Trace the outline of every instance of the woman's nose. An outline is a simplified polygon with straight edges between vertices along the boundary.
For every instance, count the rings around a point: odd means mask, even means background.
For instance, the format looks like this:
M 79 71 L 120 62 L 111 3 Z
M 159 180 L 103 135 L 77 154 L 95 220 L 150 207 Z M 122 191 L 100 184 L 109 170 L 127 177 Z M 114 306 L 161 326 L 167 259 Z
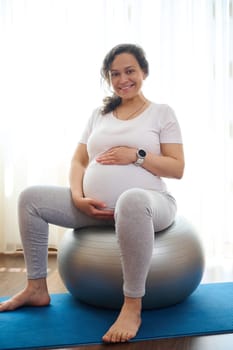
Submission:
M 120 75 L 120 81 L 121 83 L 127 81 L 128 79 L 128 78 L 127 74 L 123 73 Z

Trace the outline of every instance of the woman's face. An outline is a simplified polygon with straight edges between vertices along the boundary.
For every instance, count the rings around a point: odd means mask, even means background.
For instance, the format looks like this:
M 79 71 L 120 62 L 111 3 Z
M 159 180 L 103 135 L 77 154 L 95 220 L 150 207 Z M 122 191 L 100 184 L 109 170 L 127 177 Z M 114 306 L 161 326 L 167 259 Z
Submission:
M 110 75 L 110 81 L 113 89 L 116 95 L 117 95 L 123 99 L 129 99 L 134 97 L 140 94 L 141 88 L 144 80 L 146 76 L 139 64 L 137 60 L 132 54 L 127 53 L 123 53 L 116 56 L 112 63 L 111 68 L 109 73 Z

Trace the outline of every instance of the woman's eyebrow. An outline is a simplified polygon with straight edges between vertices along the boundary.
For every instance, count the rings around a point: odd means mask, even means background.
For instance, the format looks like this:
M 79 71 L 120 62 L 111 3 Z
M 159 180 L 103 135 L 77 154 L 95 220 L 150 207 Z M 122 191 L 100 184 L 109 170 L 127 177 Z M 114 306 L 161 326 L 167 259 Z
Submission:
M 125 69 L 133 68 L 136 66 L 132 65 L 129 65 L 131 66 L 127 66 L 122 69 Z M 109 71 L 114 72 L 118 71 L 121 69 L 112 69 Z

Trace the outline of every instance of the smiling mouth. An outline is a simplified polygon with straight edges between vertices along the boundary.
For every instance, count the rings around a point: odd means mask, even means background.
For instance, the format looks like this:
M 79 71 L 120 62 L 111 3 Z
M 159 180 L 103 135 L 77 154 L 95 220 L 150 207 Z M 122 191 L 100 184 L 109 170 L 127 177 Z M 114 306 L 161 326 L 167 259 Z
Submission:
M 135 84 L 130 84 L 132 85 L 128 85 L 123 87 L 118 88 L 122 91 L 126 91 L 135 86 Z

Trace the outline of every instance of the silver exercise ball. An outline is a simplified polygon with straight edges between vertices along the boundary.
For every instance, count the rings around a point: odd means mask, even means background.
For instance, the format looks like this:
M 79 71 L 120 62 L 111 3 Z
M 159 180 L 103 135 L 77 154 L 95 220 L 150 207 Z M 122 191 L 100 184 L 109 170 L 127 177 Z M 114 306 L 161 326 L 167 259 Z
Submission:
M 120 260 L 120 253 L 115 232 L 113 227 L 106 227 L 88 227 L 76 230 L 69 230 L 65 232 L 58 251 L 58 269 L 65 286 L 72 295 L 79 300 L 94 306 L 117 309 L 121 307 L 123 302 L 122 283 L 122 272 Z M 198 286 L 202 278 L 204 267 L 204 256 L 202 247 L 197 234 L 193 226 L 183 217 L 179 216 L 170 227 L 158 233 L 155 233 L 155 237 L 153 255 L 146 285 L 146 294 L 143 299 L 143 309 L 161 308 L 173 305 L 182 301 L 190 295 Z

